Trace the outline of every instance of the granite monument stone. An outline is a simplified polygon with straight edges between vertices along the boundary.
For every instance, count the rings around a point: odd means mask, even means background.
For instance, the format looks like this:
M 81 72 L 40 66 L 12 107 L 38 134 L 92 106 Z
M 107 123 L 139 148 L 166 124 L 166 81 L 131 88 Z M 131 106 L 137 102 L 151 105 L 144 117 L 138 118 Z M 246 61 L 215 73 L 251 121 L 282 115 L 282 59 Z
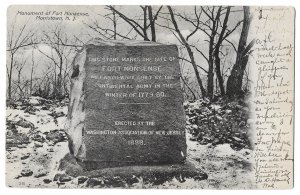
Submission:
M 95 40 L 85 46 L 74 59 L 70 102 L 67 129 L 70 140 L 70 149 L 77 159 L 84 161 L 101 163 L 105 166 L 140 165 L 151 164 L 166 164 L 183 162 L 186 156 L 185 119 L 183 107 L 183 96 L 180 81 L 180 69 L 178 59 L 178 51 L 176 45 L 166 45 L 157 43 L 140 41 L 130 41 L 124 42 L 120 41 L 106 42 Z

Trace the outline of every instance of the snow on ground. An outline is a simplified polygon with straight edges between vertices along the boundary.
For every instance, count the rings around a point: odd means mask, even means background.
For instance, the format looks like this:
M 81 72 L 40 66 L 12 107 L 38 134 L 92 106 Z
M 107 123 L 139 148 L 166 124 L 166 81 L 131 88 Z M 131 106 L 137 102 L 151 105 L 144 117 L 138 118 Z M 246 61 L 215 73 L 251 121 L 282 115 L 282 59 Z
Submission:
M 63 115 L 67 115 L 68 110 L 67 106 L 54 108 L 53 111 L 47 110 L 41 110 L 42 106 L 34 106 L 37 110 L 33 116 L 33 114 L 25 113 L 24 110 L 15 109 L 11 108 L 7 108 L 6 113 L 7 117 L 7 121 L 8 120 L 16 122 L 21 120 L 24 119 L 29 122 L 33 124 L 35 128 L 44 133 L 54 129 L 63 129 L 65 123 L 66 117 L 61 117 L 57 118 L 57 121 L 54 120 L 53 116 L 50 115 L 53 113 L 62 113 Z
M 7 142 L 6 165 L 6 180 L 7 186 L 16 187 L 71 188 L 87 188 L 88 179 L 64 177 L 63 182 L 54 181 L 58 171 L 59 162 L 68 152 L 68 144 L 65 136 L 62 130 L 66 119 L 67 109 L 67 104 L 50 104 L 46 109 L 40 98 L 34 98 L 29 101 L 29 110 L 19 105 L 14 108 L 7 108 Z M 127 187 L 136 188 L 190 188 L 213 189 L 247 189 L 255 188 L 254 181 L 252 157 L 253 153 L 249 148 L 244 148 L 235 151 L 229 143 L 220 143 L 215 145 L 211 143 L 201 144 L 193 138 L 190 132 L 190 118 L 187 116 L 187 135 L 188 154 L 187 161 L 191 162 L 196 168 L 205 172 L 208 176 L 206 180 L 187 179 L 183 182 L 174 178 L 159 185 L 154 185 L 150 183 L 144 183 L 142 178 L 137 178 L 137 182 Z M 192 104 L 193 108 L 200 109 L 199 102 Z M 216 105 L 212 109 L 220 110 L 220 106 Z M 93 188 L 98 186 L 89 186 Z
M 206 189 L 251 189 L 255 188 L 254 181 L 254 175 L 252 157 L 252 150 L 243 149 L 239 151 L 236 151 L 231 148 L 229 144 L 221 144 L 216 146 L 212 146 L 212 144 L 202 145 L 194 141 L 190 141 L 191 135 L 187 133 L 188 153 L 188 159 L 197 167 L 201 169 L 208 174 L 208 180 L 203 180 L 198 182 L 198 185 Z M 197 184 L 193 183 L 194 187 Z

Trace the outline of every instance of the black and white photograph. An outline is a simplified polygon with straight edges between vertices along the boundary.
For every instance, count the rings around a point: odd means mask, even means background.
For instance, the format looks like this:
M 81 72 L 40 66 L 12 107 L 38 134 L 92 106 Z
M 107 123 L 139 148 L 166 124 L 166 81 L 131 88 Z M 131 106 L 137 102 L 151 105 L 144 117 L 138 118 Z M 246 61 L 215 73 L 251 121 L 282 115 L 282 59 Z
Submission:
M 295 8 L 288 6 L 175 5 L 12 5 L 7 8 L 6 45 L 6 81 L 5 182 L 8 188 L 94 188 L 165 189 L 291 189 L 294 185 L 294 108 Z

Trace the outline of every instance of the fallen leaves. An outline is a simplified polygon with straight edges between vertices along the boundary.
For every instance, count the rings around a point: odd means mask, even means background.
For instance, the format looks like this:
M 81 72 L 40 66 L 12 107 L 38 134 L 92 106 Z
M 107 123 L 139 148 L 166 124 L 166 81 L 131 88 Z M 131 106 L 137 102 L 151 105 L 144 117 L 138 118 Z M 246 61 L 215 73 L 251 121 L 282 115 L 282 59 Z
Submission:
M 252 148 L 249 134 L 250 128 L 250 123 L 253 123 L 252 119 L 249 119 L 249 109 L 246 103 L 242 100 L 229 101 L 220 99 L 218 102 L 210 102 L 207 100 L 198 100 L 194 102 L 185 102 L 184 106 L 187 117 L 187 121 L 186 122 L 188 131 L 192 134 L 191 141 L 197 141 L 203 145 L 210 143 L 214 145 L 229 143 L 231 147 L 235 150 L 239 150 L 243 148 Z

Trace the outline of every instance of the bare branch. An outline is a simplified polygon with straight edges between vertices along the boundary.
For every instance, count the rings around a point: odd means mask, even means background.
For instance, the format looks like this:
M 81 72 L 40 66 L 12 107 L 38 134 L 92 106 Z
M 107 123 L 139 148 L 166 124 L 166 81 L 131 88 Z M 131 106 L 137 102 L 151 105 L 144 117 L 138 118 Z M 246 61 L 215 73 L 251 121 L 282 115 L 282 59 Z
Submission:
M 190 45 L 197 50 L 205 59 L 208 63 L 209 61 L 209 60 L 204 54 L 204 53 L 195 46 L 194 45 Z
M 187 62 L 192 63 L 191 61 L 185 58 L 179 57 L 178 56 L 179 59 Z M 198 67 L 206 73 L 208 73 L 208 71 L 203 68 L 199 65 L 195 65 Z
M 117 10 L 112 6 L 107 6 L 108 8 L 116 13 L 131 26 L 132 26 L 137 33 L 144 38 L 145 38 L 145 35 L 139 30 L 140 28 L 143 32 L 143 27 L 134 20 L 129 18 Z
M 227 39 L 224 40 L 231 44 L 233 48 L 235 51 L 236 53 L 237 51 L 237 50 L 234 44 L 235 43 L 233 43 Z

